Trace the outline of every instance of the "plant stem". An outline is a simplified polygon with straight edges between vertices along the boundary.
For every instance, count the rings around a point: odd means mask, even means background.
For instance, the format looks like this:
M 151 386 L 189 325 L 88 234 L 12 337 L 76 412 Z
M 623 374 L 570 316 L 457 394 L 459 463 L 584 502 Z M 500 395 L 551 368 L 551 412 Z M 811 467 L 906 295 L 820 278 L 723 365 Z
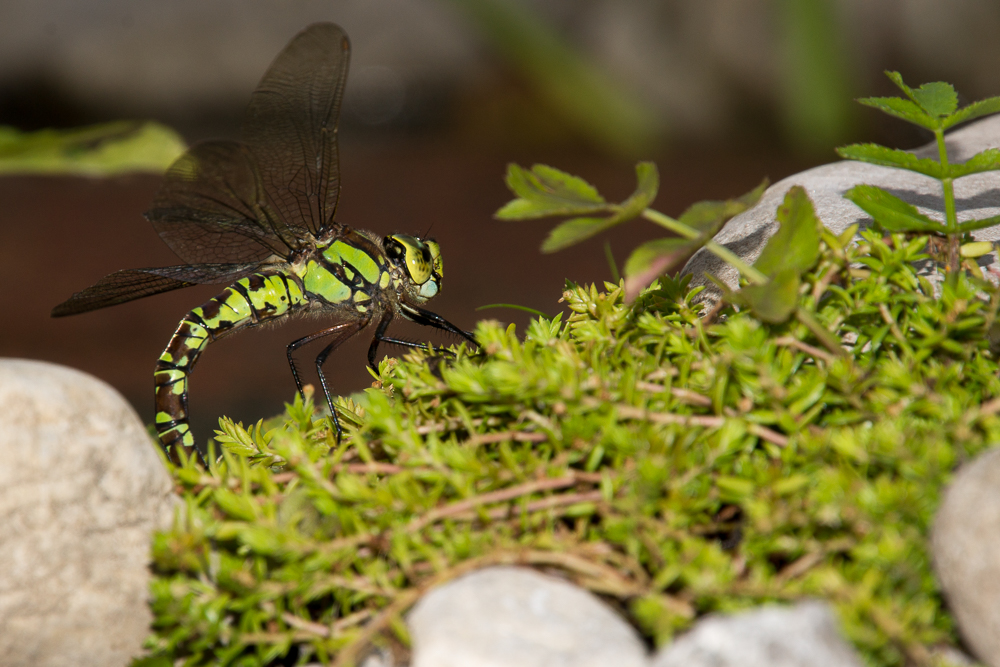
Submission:
M 731 251 L 713 240 L 709 240 L 703 245 L 707 250 L 733 266 L 752 283 L 760 285 L 766 283 L 768 279 L 764 274 L 740 258 Z M 643 217 L 687 239 L 696 240 L 702 235 L 696 230 L 672 218 L 652 209 L 647 208 L 641 213 Z
M 948 271 L 953 272 L 958 271 L 960 266 L 959 249 L 959 231 L 953 186 L 953 177 L 945 176 L 941 179 L 945 208 L 944 212 L 948 238 Z M 943 129 L 938 128 L 934 132 L 939 154 L 939 160 L 942 166 L 942 172 L 947 174 L 949 165 Z

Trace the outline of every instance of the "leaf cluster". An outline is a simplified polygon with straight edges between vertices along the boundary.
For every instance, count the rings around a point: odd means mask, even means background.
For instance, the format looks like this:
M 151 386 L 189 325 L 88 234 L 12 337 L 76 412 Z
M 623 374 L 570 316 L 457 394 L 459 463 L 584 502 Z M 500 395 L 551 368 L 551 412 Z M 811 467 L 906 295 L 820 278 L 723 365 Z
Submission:
M 625 289 L 629 301 L 661 275 L 676 267 L 701 247 L 707 245 L 709 249 L 739 267 L 746 268 L 739 259 L 713 242 L 712 238 L 730 218 L 753 206 L 766 188 L 766 182 L 739 198 L 723 201 L 705 201 L 696 203 L 675 219 L 649 208 L 656 196 L 659 186 L 658 170 L 653 162 L 641 162 L 636 165 L 637 187 L 633 194 L 622 203 L 608 203 L 596 188 L 581 178 L 546 165 L 536 164 L 529 170 L 512 163 L 507 167 L 506 184 L 517 197 L 498 210 L 495 217 L 501 220 L 526 220 L 552 216 L 572 216 L 552 229 L 542 246 L 542 252 L 554 252 L 578 243 L 606 230 L 639 217 L 645 218 L 672 232 L 672 236 L 654 240 L 640 245 L 632 252 L 625 265 Z
M 157 535 L 153 550 L 155 635 L 142 665 L 351 664 L 374 642 L 404 655 L 409 641 L 400 615 L 428 588 L 482 565 L 511 562 L 559 572 L 614 604 L 653 642 L 662 644 L 703 615 L 814 596 L 832 601 L 848 636 L 872 665 L 930 665 L 930 647 L 958 643 L 930 567 L 926 537 L 939 496 L 957 464 L 1000 439 L 998 363 L 988 344 L 998 303 L 993 289 L 963 274 L 944 285 L 940 299 L 913 264 L 926 258 L 926 239 L 866 232 L 856 246 L 822 234 L 816 256 L 797 271 L 796 307 L 849 345 L 843 355 L 831 354 L 801 318 L 766 318 L 752 308 L 723 306 L 714 324 L 708 324 L 687 279 L 661 278 L 628 304 L 623 284 L 566 285 L 567 317 L 535 318 L 522 337 L 495 322 L 481 322 L 475 334 L 484 350 L 475 357 L 458 347 L 451 357 L 422 352 L 380 364 L 378 382 L 355 402 L 341 402 L 348 434 L 339 445 L 310 402 L 295 401 L 283 417 L 249 428 L 223 422 L 221 459 L 204 471 L 194 461 L 171 469 L 183 500 L 172 529 Z
M 936 220 L 920 212 L 917 208 L 885 190 L 872 185 L 857 185 L 844 195 L 871 216 L 881 229 L 891 232 L 947 236 L 949 241 L 948 269 L 957 272 L 960 257 L 970 257 L 991 251 L 992 247 L 966 248 L 966 252 L 958 252 L 961 236 L 976 230 L 1000 224 L 1000 216 L 958 222 L 955 208 L 953 181 L 964 176 L 1000 169 L 1000 149 L 991 148 L 978 153 L 962 163 L 953 164 L 948 161 L 944 132 L 958 124 L 1000 111 L 1000 97 L 993 97 L 959 108 L 957 94 L 950 84 L 942 82 L 926 83 L 915 89 L 906 85 L 898 72 L 886 72 L 887 76 L 904 93 L 905 97 L 881 97 L 860 99 L 860 103 L 934 132 L 939 159 L 921 158 L 909 152 L 869 143 L 850 145 L 836 149 L 840 156 L 873 164 L 909 170 L 939 180 L 942 184 L 944 204 L 944 221 Z

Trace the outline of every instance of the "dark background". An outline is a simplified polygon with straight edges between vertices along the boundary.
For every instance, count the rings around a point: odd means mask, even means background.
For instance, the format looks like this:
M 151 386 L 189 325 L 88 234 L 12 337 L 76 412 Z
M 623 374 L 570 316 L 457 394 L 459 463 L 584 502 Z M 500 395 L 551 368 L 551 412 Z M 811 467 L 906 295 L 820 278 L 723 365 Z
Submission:
M 507 162 L 550 164 L 585 177 L 610 199 L 624 199 L 634 187 L 634 161 L 649 158 L 659 163 L 662 190 L 653 207 L 673 216 L 695 201 L 738 196 L 767 176 L 772 181 L 835 158 L 833 146 L 855 140 L 874 140 L 909 149 L 927 138 L 855 106 L 851 97 L 892 93 L 880 70 L 899 69 L 911 84 L 943 78 L 956 84 L 967 102 L 999 91 L 995 42 L 975 38 L 1000 27 L 1000 11 L 987 2 L 899 3 L 800 2 L 512 1 L 516 31 L 496 2 L 406 1 L 271 3 L 30 2 L 15 0 L 0 9 L 0 124 L 29 129 L 74 126 L 123 118 L 153 118 L 174 126 L 189 140 L 237 136 L 243 105 L 269 61 L 296 31 L 316 19 L 339 21 L 351 36 L 354 56 L 341 132 L 342 192 L 338 220 L 378 232 L 428 233 L 441 243 L 445 265 L 444 290 L 428 306 L 464 329 L 487 317 L 524 327 L 529 316 L 510 309 L 477 311 L 482 304 L 515 303 L 555 315 L 565 278 L 584 283 L 611 279 L 603 247 L 609 241 L 619 267 L 635 245 L 660 233 L 642 220 L 552 256 L 538 250 L 552 222 L 499 223 L 491 215 L 511 197 L 502 182 Z M 159 176 L 145 174 L 102 179 L 20 175 L 0 178 L 0 274 L 8 307 L 0 338 L 0 356 L 39 359 L 72 366 L 104 379 L 124 394 L 147 422 L 152 418 L 153 364 L 182 316 L 218 291 L 218 287 L 191 288 L 88 314 L 53 320 L 50 308 L 113 270 L 178 262 L 142 216 L 158 188 Z M 240 334 L 209 347 L 192 376 L 191 404 L 195 429 L 202 437 L 221 413 L 248 422 L 277 413 L 294 392 L 284 353 L 286 343 L 330 323 L 309 319 Z M 655 122 L 631 147 L 577 119 L 588 94 L 622 95 Z M 333 355 L 326 370 L 337 393 L 357 392 L 372 380 L 365 370 L 367 331 Z M 581 85 L 576 98 L 560 102 L 548 94 L 561 70 L 546 71 L 544 54 L 600 71 L 605 88 Z M 400 323 L 389 331 L 406 338 L 450 342 L 448 337 Z M 306 369 L 318 348 L 300 354 Z

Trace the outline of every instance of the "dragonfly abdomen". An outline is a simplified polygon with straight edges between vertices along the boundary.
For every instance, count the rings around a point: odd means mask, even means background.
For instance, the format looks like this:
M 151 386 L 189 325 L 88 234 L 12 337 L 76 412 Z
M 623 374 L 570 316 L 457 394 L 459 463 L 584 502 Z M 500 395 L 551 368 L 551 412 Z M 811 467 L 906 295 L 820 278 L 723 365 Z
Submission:
M 189 426 L 187 405 L 188 376 L 204 348 L 218 337 L 240 328 L 283 317 L 306 303 L 301 283 L 295 276 L 278 273 L 255 273 L 238 281 L 184 317 L 158 361 L 155 368 L 156 428 L 161 441 L 173 460 L 178 460 L 176 449 L 181 446 L 190 454 L 194 453 L 194 438 Z

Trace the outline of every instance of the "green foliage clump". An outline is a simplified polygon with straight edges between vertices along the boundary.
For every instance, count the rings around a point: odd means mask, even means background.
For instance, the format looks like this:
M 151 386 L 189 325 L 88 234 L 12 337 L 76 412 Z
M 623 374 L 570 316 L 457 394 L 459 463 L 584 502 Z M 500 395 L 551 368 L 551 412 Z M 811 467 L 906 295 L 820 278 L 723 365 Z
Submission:
M 65 130 L 47 129 L 31 132 L 23 132 L 9 126 L 0 126 L 0 174 L 27 174 L 97 176 L 110 176 L 134 172 L 162 173 L 185 149 L 185 144 L 177 133 L 163 125 L 153 122 L 116 121 L 109 123 Z
M 816 256 L 796 274 L 796 306 L 807 317 L 765 318 L 727 304 L 708 314 L 685 279 L 661 278 L 628 305 L 623 284 L 567 285 L 563 298 L 570 315 L 534 319 L 522 337 L 496 322 L 481 322 L 475 334 L 483 350 L 422 351 L 380 364 L 378 380 L 359 402 L 341 401 L 347 435 L 338 445 L 326 418 L 315 416 L 310 402 L 295 401 L 283 418 L 247 429 L 223 420 L 221 459 L 204 471 L 193 462 L 173 470 L 182 501 L 173 529 L 157 535 L 153 551 L 155 632 L 145 664 L 251 665 L 355 662 L 372 642 L 405 651 L 408 639 L 401 615 L 428 588 L 487 564 L 521 564 L 559 572 L 616 605 L 653 644 L 662 644 L 702 615 L 815 596 L 835 605 L 845 633 L 871 665 L 932 664 L 935 647 L 958 642 L 929 564 L 926 536 L 942 489 L 958 464 L 1000 438 L 998 366 L 988 343 L 999 303 L 994 290 L 971 276 L 956 274 L 938 289 L 916 273 L 913 263 L 924 260 L 927 239 L 869 233 L 851 246 L 852 230 L 840 238 L 822 230 Z M 831 352 L 815 334 L 815 325 L 847 342 L 842 354 Z

